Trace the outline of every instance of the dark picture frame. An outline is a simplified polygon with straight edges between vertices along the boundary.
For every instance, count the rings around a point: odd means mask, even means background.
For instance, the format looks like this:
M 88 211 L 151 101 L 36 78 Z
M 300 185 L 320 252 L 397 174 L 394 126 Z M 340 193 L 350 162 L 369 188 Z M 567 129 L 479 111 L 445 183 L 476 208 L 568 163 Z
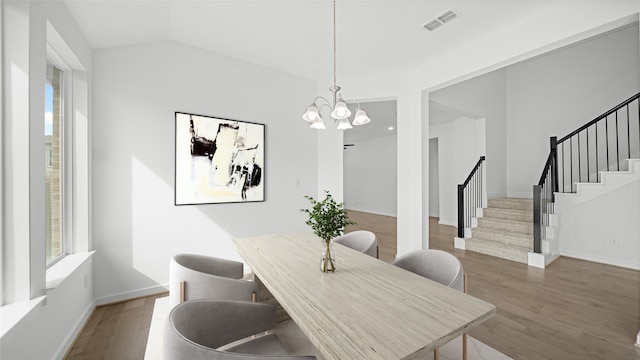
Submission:
M 216 204 L 223 203 L 256 202 L 264 201 L 265 124 L 180 112 L 175 112 L 175 205 Z

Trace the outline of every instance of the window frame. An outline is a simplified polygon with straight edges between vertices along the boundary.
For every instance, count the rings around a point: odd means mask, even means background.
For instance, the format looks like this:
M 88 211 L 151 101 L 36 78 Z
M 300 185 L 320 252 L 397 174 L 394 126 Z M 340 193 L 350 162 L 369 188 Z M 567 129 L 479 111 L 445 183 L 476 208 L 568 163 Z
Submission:
M 61 71 L 60 92 L 60 170 L 61 212 L 60 229 L 61 253 L 46 261 L 45 269 L 49 269 L 60 261 L 66 256 L 75 252 L 72 228 L 73 221 L 72 216 L 73 185 L 71 181 L 72 177 L 73 161 L 72 147 L 73 142 L 72 119 L 72 98 L 73 94 L 72 83 L 73 77 L 71 69 L 62 58 L 55 50 L 51 44 L 47 42 L 46 60 Z M 46 249 L 46 238 L 44 245 Z

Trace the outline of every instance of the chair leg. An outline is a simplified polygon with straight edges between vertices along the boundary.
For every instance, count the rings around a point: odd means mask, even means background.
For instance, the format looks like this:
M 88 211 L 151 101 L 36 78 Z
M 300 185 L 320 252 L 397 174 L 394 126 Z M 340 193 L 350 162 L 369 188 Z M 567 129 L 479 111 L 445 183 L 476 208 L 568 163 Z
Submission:
M 376 246 L 376 258 L 379 259 L 379 246 Z
M 463 360 L 467 360 L 467 334 L 465 331 L 462 336 L 462 344 L 463 348 L 462 353 L 462 358 Z M 467 276 L 466 272 L 463 276 L 464 292 L 465 293 L 467 293 Z
M 180 291 L 179 302 L 180 304 L 184 302 L 185 300 L 185 281 L 181 281 L 180 284 Z
M 434 350 L 434 360 L 438 360 L 439 358 L 439 350 L 440 349 L 436 348 Z
M 467 333 L 463 333 L 462 338 L 462 342 L 463 342 L 462 346 L 463 346 L 462 358 L 463 360 L 467 360 Z

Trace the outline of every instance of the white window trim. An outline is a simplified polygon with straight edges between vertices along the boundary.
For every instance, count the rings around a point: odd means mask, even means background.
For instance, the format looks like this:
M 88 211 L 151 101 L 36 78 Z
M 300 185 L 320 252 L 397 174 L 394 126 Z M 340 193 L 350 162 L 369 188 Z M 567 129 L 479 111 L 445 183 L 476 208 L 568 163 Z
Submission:
M 59 268 L 63 267 L 65 273 L 70 273 L 67 258 L 71 255 L 79 253 L 85 253 L 89 251 L 89 214 L 78 210 L 78 207 L 88 209 L 88 204 L 80 204 L 78 198 L 89 199 L 89 185 L 84 183 L 80 190 L 77 185 L 90 181 L 88 158 L 89 145 L 89 129 L 87 124 L 83 126 L 78 130 L 77 122 L 82 121 L 86 124 L 87 113 L 83 119 L 79 113 L 88 112 L 88 91 L 86 71 L 73 52 L 52 25 L 47 21 L 47 58 L 63 72 L 62 85 L 62 184 L 63 188 L 62 209 L 63 222 L 62 231 L 63 253 L 48 265 L 46 275 L 47 288 L 51 288 L 52 276 L 60 273 Z M 88 153 L 79 156 L 76 151 L 83 151 Z M 79 163 L 77 159 L 82 159 L 83 163 Z
M 71 98 L 73 94 L 71 69 L 58 54 L 51 45 L 47 42 L 47 60 L 62 72 L 61 93 L 61 138 L 60 142 L 61 150 L 61 190 L 62 194 L 61 203 L 61 214 L 62 218 L 61 229 L 61 236 L 62 252 L 58 255 L 51 259 L 46 264 L 46 269 L 49 269 L 60 261 L 66 256 L 75 252 L 73 245 L 73 235 L 71 229 L 72 206 L 70 205 L 73 182 L 71 181 L 72 177 L 69 170 L 73 167 L 71 149 L 70 145 L 74 140 L 71 133 L 72 123 L 71 119 L 72 114 L 71 110 L 72 106 Z

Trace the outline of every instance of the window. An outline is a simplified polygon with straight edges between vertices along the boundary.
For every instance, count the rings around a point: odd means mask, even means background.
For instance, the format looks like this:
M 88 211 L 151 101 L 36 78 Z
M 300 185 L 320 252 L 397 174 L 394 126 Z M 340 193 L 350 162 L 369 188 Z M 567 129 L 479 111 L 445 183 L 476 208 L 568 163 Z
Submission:
M 63 168 L 63 121 L 62 80 L 63 72 L 48 59 L 47 64 L 47 72 L 45 88 L 45 149 L 46 153 L 45 162 L 46 181 L 45 198 L 45 225 L 46 261 L 48 265 L 52 263 L 64 253 L 63 238 Z

